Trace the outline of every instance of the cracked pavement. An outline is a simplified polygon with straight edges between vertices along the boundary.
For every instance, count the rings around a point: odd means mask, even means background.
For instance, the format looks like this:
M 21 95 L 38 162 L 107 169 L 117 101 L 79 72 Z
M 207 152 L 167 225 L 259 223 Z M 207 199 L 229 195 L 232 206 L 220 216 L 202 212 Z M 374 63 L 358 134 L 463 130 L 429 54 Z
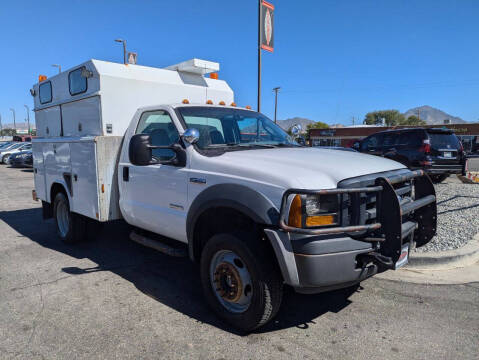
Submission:
M 57 241 L 53 221 L 42 221 L 40 204 L 31 200 L 32 171 L 0 166 L 0 333 L 0 359 L 110 359 L 117 358 L 146 359 L 258 359 L 320 358 L 327 359 L 479 359 L 479 282 L 460 285 L 435 285 L 403 283 L 374 278 L 365 281 L 358 291 L 345 290 L 315 295 L 299 295 L 287 290 L 279 316 L 270 324 L 255 333 L 245 336 L 224 325 L 213 316 L 203 300 L 197 270 L 187 259 L 171 258 L 129 241 L 128 228 L 124 223 L 109 224 L 87 242 L 72 246 Z

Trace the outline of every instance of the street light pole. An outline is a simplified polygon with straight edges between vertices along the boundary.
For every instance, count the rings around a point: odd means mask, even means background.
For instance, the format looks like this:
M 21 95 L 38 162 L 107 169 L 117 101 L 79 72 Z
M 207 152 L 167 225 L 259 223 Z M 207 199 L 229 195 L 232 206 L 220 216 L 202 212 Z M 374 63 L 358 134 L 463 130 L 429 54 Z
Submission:
M 50 66 L 58 68 L 58 73 L 61 73 L 61 65 L 59 64 L 53 64 Z
M 24 105 L 27 111 L 27 120 L 28 126 L 27 124 L 28 128 L 28 135 L 30 135 L 30 117 L 29 113 L 30 111 L 28 106 L 26 105 Z
M 13 115 L 14 127 L 14 131 L 16 135 L 16 121 L 15 110 L 12 108 L 9 109 L 12 111 Z
M 127 64 L 126 53 L 126 40 L 122 39 L 115 39 L 115 42 L 118 42 L 123 44 L 123 58 L 124 64 Z
M 274 120 L 275 125 L 277 122 L 277 103 L 278 91 L 279 91 L 281 87 L 275 87 L 276 88 L 273 88 L 274 93 L 275 91 L 275 103 Z
M 3 129 L 2 124 L 2 120 L 1 122 L 2 118 L 0 113 L 0 138 L 2 135 Z

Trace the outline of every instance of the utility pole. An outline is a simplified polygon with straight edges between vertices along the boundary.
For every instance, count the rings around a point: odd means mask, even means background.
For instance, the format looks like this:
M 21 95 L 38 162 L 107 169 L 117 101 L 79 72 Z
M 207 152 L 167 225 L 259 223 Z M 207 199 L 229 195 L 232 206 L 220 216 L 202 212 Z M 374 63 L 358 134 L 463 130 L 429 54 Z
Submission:
M 123 44 L 123 56 L 124 64 L 127 64 L 126 46 L 126 40 L 120 39 L 115 39 L 115 42 L 118 42 Z
M 418 122 L 420 122 L 420 112 L 418 108 L 417 113 Z
M 355 118 L 356 117 L 352 116 L 352 124 L 354 127 L 355 123 Z
M 30 135 L 30 117 L 29 113 L 30 111 L 28 106 L 26 105 L 24 105 L 27 111 L 27 120 L 26 118 L 27 122 L 28 130 L 28 135 Z
M 2 120 L 1 115 L 0 113 L 0 138 L 2 136 L 3 130 L 2 123 L 1 118 Z
M 12 108 L 9 109 L 11 110 L 13 114 L 14 128 L 14 132 L 16 135 L 16 121 L 15 110 Z
M 277 103 L 278 91 L 279 91 L 281 87 L 275 87 L 276 88 L 273 88 L 274 93 L 275 91 L 275 103 L 274 120 L 275 125 L 277 122 Z
M 258 0 L 258 86 L 257 111 L 260 112 L 261 110 L 261 9 L 262 4 L 261 6 L 261 0 Z

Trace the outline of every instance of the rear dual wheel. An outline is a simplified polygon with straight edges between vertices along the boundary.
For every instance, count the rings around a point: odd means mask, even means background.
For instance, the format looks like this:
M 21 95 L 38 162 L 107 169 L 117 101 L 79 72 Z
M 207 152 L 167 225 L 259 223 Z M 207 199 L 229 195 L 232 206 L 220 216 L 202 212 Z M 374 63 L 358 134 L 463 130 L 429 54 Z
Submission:
M 200 267 L 203 290 L 208 304 L 221 319 L 239 329 L 245 331 L 250 331 L 264 325 L 274 317 L 279 309 L 282 297 L 283 282 L 272 254 L 267 247 L 265 242 L 250 234 L 238 232 L 239 233 L 226 233 L 215 235 L 208 241 L 203 250 Z
M 68 198 L 62 191 L 56 194 L 54 201 L 54 217 L 58 235 L 63 242 L 68 243 L 76 243 L 83 240 L 85 236 L 87 223 L 83 216 L 70 212 L 70 208 Z

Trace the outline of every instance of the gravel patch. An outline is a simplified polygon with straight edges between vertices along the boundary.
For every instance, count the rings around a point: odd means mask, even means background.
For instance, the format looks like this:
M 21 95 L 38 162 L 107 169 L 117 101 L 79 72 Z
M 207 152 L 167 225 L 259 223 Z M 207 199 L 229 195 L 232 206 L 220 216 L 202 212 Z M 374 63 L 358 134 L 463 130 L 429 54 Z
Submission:
M 451 176 L 442 183 L 435 185 L 438 208 L 438 222 L 437 235 L 427 245 L 414 250 L 417 252 L 426 252 L 456 249 L 464 245 L 470 240 L 479 232 L 479 184 L 464 184 L 458 180 L 456 176 Z

